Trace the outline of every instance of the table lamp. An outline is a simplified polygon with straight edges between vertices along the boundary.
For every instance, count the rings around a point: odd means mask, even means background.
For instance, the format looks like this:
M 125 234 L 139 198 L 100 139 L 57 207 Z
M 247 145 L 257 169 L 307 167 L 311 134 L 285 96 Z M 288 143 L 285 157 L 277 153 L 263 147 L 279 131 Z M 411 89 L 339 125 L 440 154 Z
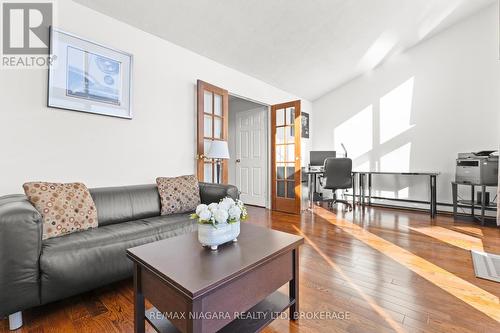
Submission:
M 206 158 L 214 159 L 216 161 L 217 169 L 217 183 L 220 183 L 220 175 L 221 163 L 223 159 L 228 159 L 230 158 L 227 141 L 222 141 L 214 140 L 211 144 L 207 154 L 206 153 Z

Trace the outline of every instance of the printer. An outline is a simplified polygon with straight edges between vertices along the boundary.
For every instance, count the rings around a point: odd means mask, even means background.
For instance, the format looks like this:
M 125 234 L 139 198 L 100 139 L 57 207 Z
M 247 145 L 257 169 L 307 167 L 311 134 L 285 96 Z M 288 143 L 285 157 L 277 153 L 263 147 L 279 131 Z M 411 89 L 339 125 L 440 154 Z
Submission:
M 498 166 L 499 158 L 498 154 L 493 154 L 498 151 L 491 150 L 486 151 L 482 151 L 474 153 L 459 153 L 456 162 L 456 168 L 455 181 L 459 183 L 479 185 L 494 186 L 498 186 Z

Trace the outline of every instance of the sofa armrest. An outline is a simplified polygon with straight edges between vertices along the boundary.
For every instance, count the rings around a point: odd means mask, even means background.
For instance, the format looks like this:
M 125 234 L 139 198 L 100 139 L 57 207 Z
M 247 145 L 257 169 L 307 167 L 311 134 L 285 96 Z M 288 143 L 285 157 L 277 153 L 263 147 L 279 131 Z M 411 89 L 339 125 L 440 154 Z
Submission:
M 42 242 L 42 217 L 24 195 L 9 195 L 0 198 L 0 317 L 35 306 L 40 304 L 39 277 L 39 260 Z
M 239 192 L 237 187 L 233 185 L 218 184 L 201 182 L 199 183 L 201 202 L 204 204 L 209 204 L 214 202 L 218 202 L 225 197 L 230 197 L 234 199 L 239 199 Z

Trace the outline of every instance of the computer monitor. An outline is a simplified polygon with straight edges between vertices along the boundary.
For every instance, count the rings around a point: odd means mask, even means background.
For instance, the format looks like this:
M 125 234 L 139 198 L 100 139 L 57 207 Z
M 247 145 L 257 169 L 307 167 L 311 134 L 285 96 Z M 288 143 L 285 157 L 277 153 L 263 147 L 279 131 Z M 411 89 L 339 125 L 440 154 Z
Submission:
M 323 166 L 324 164 L 325 159 L 330 158 L 335 158 L 336 156 L 336 151 L 310 151 L 310 161 L 309 165 L 312 166 Z

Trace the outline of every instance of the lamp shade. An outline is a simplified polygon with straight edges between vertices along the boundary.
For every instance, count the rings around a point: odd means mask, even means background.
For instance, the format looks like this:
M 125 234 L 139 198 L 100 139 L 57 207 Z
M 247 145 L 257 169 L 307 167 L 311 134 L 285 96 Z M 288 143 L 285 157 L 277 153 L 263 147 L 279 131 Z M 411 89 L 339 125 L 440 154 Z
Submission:
M 207 154 L 206 155 L 207 158 L 220 159 L 228 159 L 230 158 L 227 141 L 221 141 L 213 140 L 211 144 Z

